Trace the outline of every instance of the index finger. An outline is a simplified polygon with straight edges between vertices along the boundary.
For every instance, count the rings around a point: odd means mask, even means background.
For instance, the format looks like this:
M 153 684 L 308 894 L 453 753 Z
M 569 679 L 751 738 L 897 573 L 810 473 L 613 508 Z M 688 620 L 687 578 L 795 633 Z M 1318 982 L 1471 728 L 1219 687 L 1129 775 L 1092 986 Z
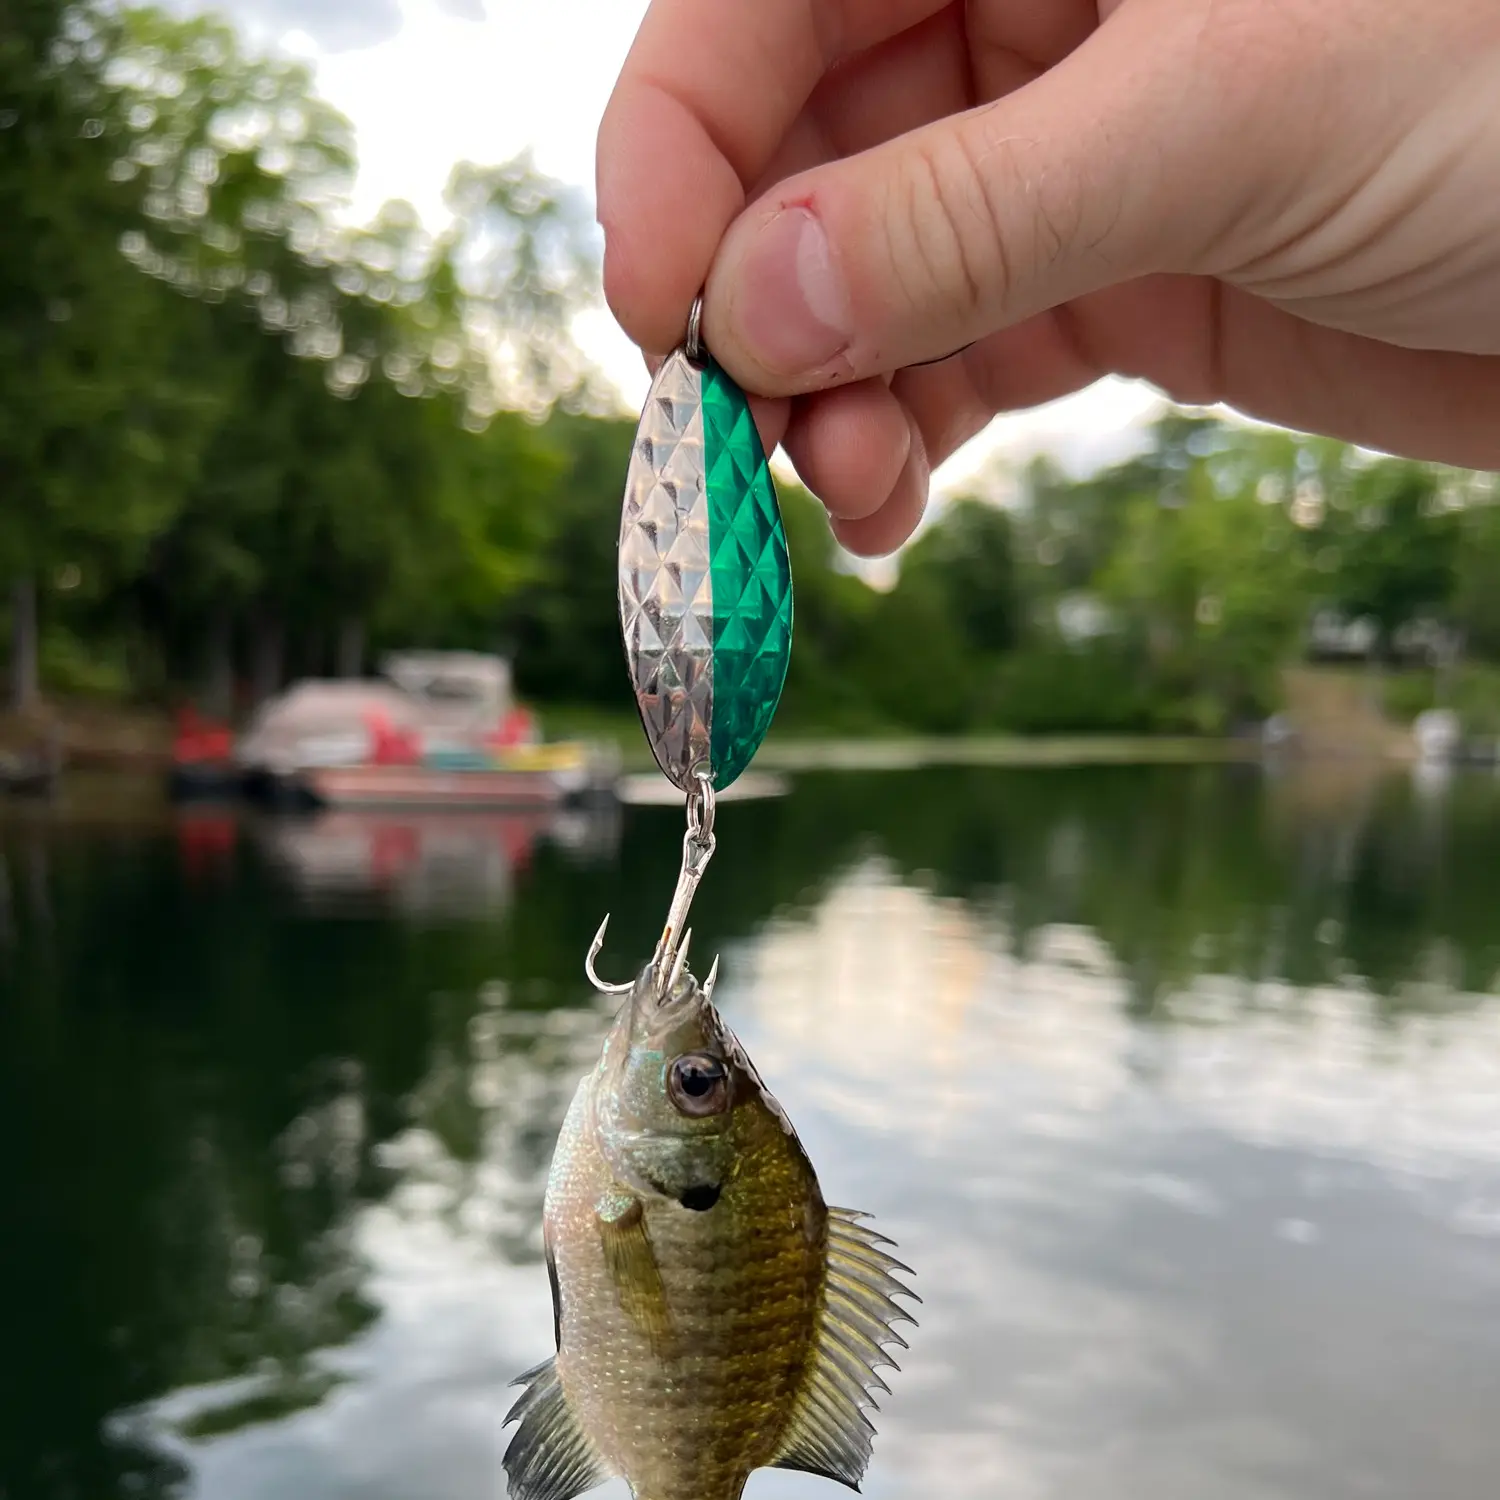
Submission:
M 596 187 L 599 220 L 605 231 L 604 290 L 612 312 L 628 335 L 645 351 L 667 352 L 681 340 L 692 300 L 701 289 L 720 241 L 823 75 L 843 59 L 907 30 L 944 8 L 948 0 L 652 0 L 602 119 L 597 142 Z

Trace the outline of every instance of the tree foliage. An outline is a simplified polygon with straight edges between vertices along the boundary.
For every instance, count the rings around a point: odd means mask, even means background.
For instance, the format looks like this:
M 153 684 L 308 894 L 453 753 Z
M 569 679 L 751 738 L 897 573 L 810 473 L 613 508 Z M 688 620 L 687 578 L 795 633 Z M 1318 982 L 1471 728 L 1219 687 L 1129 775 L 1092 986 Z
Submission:
M 33 697 L 39 660 L 52 686 L 116 690 L 159 701 L 194 692 L 220 708 L 275 688 L 289 672 L 357 671 L 383 645 L 469 646 L 513 652 L 522 691 L 541 699 L 628 706 L 618 633 L 614 549 L 633 422 L 616 414 L 571 333 L 598 288 L 597 235 L 582 199 L 521 159 L 453 167 L 442 226 L 425 226 L 408 203 L 389 203 L 362 225 L 347 212 L 356 148 L 351 124 L 319 98 L 302 63 L 250 53 L 224 21 L 91 1 L 10 0 L 0 39 L 0 585 L 11 597 L 11 698 Z M 1386 658 L 1445 642 L 1499 658 L 1500 522 L 1486 477 L 1380 458 L 1333 442 L 1174 413 L 1126 460 L 1082 479 L 1045 460 L 1007 477 L 1008 502 L 974 494 L 941 505 L 903 555 L 894 587 L 873 588 L 843 562 L 818 504 L 796 485 L 781 488 L 796 587 L 795 643 L 780 724 L 852 729 L 1220 731 L 1274 708 L 1279 668 L 1307 646 L 1309 620 L 1363 621 Z
M 251 669 L 273 686 L 286 642 L 298 642 L 307 666 L 323 666 L 333 637 L 495 635 L 503 599 L 534 577 L 553 517 L 545 501 L 566 461 L 538 429 L 506 408 L 597 402 L 597 382 L 568 335 L 596 280 L 591 227 L 574 194 L 539 175 L 528 161 L 454 168 L 448 228 L 429 236 L 406 204 L 389 204 L 369 226 L 349 227 L 341 213 L 355 161 L 352 127 L 317 96 L 302 64 L 248 54 L 225 22 L 95 4 L 68 7 L 27 0 L 0 42 L 0 94 L 8 101 L 0 145 L 0 572 L 29 610 L 40 589 L 44 627 L 91 629 L 134 639 L 137 687 Z M 12 696 L 27 698 L 35 681 L 33 621 L 16 621 Z

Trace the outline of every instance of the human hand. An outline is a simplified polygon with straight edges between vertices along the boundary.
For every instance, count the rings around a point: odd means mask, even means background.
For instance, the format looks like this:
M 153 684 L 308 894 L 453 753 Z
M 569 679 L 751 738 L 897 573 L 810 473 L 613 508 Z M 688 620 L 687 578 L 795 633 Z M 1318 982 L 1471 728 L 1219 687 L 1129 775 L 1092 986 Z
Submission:
M 675 347 L 701 287 L 705 343 L 752 394 L 768 449 L 778 440 L 852 552 L 893 551 L 913 530 L 926 503 L 930 471 L 999 413 L 1055 399 L 1112 372 L 1145 379 L 1185 404 L 1227 403 L 1253 416 L 1405 455 L 1500 469 L 1500 4 L 1481 0 L 953 0 L 653 0 L 605 114 L 598 140 L 598 208 L 606 234 L 605 293 L 621 326 L 649 354 Z

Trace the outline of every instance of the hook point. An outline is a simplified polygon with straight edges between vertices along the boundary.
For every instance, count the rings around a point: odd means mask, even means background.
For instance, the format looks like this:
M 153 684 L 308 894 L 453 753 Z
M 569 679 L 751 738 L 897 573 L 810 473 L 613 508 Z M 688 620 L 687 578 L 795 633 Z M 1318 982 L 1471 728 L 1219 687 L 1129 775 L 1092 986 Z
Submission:
M 623 994 L 632 990 L 633 984 L 611 984 L 600 979 L 595 969 L 595 960 L 602 947 L 610 918 L 607 913 L 600 925 L 586 956 L 585 965 L 585 972 L 592 985 L 599 991 L 606 994 Z

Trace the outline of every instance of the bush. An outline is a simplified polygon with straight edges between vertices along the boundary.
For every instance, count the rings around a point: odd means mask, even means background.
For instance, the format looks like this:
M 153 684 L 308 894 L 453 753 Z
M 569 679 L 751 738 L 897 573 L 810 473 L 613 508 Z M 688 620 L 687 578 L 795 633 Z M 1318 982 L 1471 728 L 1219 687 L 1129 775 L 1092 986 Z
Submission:
M 1458 714 L 1465 733 L 1472 736 L 1500 736 L 1500 668 L 1490 665 L 1473 664 L 1459 669 L 1452 684 L 1451 704 Z
M 988 672 L 979 718 L 983 728 L 1018 733 L 1141 733 L 1156 728 L 1158 713 L 1143 682 L 1140 667 L 1121 650 L 1105 647 L 1070 649 L 1058 644 L 1023 649 L 997 662 Z
M 1381 701 L 1385 715 L 1398 723 L 1410 724 L 1422 713 L 1434 707 L 1436 703 L 1436 676 L 1430 669 L 1387 673 L 1381 682 Z
M 68 628 L 53 627 L 43 631 L 39 651 L 39 667 L 43 687 L 63 694 L 121 702 L 131 698 L 135 686 L 122 642 L 116 640 L 104 645 L 87 644 Z
M 1500 667 L 1473 662 L 1458 667 L 1442 682 L 1438 673 L 1430 669 L 1394 672 L 1387 675 L 1382 685 L 1382 701 L 1385 713 L 1397 723 L 1410 724 L 1422 713 L 1435 707 L 1448 707 L 1457 714 L 1464 733 L 1469 736 L 1500 736 Z

